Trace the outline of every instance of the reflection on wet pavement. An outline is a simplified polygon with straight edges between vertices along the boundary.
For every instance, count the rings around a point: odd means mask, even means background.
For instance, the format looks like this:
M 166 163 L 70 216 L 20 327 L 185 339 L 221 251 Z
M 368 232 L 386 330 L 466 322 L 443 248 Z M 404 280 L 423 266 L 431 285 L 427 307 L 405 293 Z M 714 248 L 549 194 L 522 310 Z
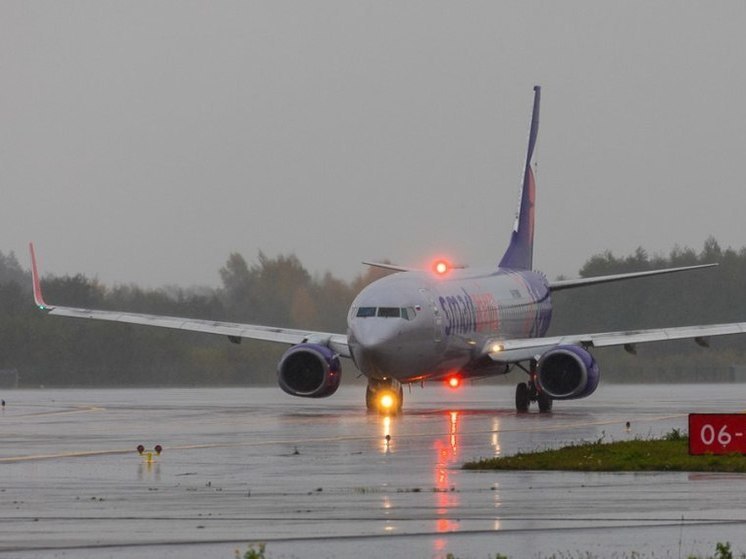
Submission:
M 482 557 L 499 553 L 515 557 L 587 552 L 601 556 L 631 554 L 661 557 L 713 552 L 715 541 L 731 541 L 740 553 L 746 550 L 742 535 L 746 518 L 740 498 L 746 478 L 738 475 L 636 474 L 589 474 L 550 472 L 464 472 L 459 467 L 466 460 L 558 446 L 581 440 L 619 440 L 663 434 L 673 428 L 685 429 L 689 411 L 742 411 L 746 385 L 648 386 L 602 386 L 590 400 L 558 403 L 553 414 L 517 414 L 512 411 L 512 387 L 479 385 L 454 391 L 432 387 L 408 393 L 404 414 L 388 417 L 364 412 L 362 387 L 344 387 L 330 399 L 309 401 L 292 398 L 275 389 L 62 390 L 12 391 L 3 394 L 8 406 L 0 416 L 0 556 L 33 557 L 46 554 L 75 557 L 229 557 L 248 542 L 267 541 L 268 557 L 341 557 L 371 555 L 385 542 L 388 557 Z M 163 444 L 163 454 L 146 459 L 134 450 L 141 444 L 147 449 Z

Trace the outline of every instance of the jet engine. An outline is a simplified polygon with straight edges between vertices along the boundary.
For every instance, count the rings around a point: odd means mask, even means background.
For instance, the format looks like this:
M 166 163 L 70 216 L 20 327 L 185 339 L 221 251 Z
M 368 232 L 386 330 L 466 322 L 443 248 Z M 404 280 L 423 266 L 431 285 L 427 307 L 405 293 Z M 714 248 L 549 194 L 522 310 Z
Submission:
M 600 375 L 598 366 L 592 355 L 580 346 L 567 345 L 554 348 L 544 353 L 538 361 L 536 381 L 542 391 L 553 399 L 577 399 L 586 397 L 593 393 L 598 386 Z
M 305 343 L 293 346 L 283 355 L 277 367 L 278 381 L 280 388 L 285 392 L 294 396 L 317 398 L 330 396 L 338 389 L 341 378 L 341 367 L 338 355 L 328 347 L 316 344 Z

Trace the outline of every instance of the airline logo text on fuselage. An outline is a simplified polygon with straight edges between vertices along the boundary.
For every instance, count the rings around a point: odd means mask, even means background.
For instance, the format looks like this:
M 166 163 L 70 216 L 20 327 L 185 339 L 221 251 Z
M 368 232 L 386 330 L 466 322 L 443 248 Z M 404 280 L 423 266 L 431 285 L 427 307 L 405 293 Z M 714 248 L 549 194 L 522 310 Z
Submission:
M 497 332 L 499 325 L 499 313 L 497 303 L 491 293 L 483 293 L 471 295 L 461 287 L 462 294 L 443 296 L 439 297 L 440 306 L 446 316 L 447 323 L 445 330 L 446 337 L 455 334 L 465 334 L 473 332 Z

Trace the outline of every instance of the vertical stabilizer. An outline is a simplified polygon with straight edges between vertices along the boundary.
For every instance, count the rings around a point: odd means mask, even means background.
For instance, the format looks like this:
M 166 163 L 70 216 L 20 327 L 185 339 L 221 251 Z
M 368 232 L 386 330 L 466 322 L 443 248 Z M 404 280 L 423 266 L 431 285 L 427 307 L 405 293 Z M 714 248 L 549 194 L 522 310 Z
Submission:
M 532 270 L 534 230 L 535 180 L 532 168 L 532 157 L 538 133 L 541 86 L 534 86 L 534 101 L 526 161 L 518 211 L 509 246 L 499 264 L 499 267 L 520 270 Z

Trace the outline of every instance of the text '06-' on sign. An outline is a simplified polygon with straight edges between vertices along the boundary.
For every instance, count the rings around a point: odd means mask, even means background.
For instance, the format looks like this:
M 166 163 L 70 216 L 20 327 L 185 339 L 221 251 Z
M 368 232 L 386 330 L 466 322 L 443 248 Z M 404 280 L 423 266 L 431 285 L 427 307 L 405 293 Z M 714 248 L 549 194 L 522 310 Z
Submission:
M 737 453 L 746 454 L 746 414 L 689 414 L 689 451 L 690 455 L 713 454 L 730 454 Z

